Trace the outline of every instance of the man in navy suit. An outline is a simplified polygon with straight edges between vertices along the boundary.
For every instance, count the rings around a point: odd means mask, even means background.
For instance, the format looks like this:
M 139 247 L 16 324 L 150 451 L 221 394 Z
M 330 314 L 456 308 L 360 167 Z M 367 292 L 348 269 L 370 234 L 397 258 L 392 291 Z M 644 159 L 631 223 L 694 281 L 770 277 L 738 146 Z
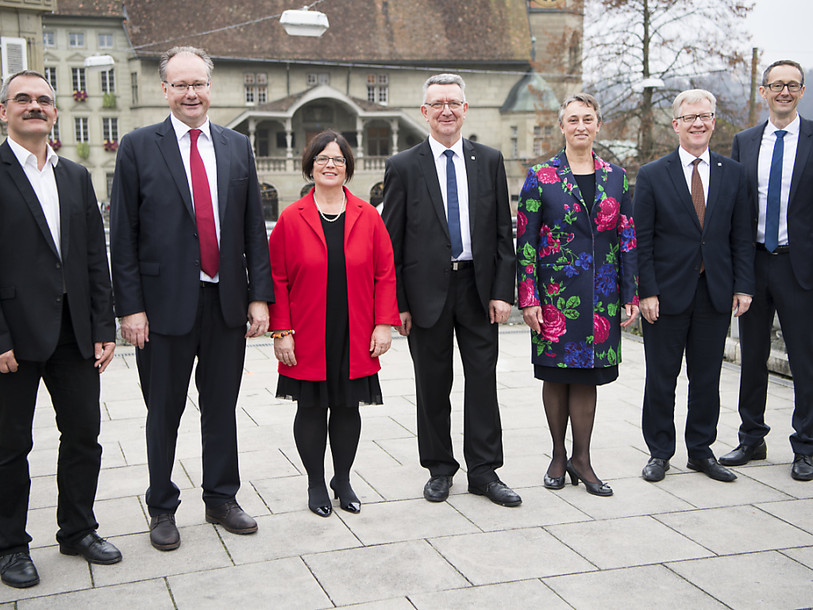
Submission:
M 21 588 L 37 585 L 40 578 L 28 552 L 31 538 L 26 532 L 30 482 L 27 457 L 33 446 L 32 427 L 38 387 L 43 380 L 51 397 L 60 437 L 57 471 L 57 540 L 62 554 L 81 555 L 91 563 L 110 564 L 121 561 L 121 552 L 99 536 L 93 509 L 103 450 L 97 441 L 100 430 L 100 376 L 112 359 L 115 346 L 115 324 L 103 224 L 87 169 L 57 156 L 47 141 L 57 117 L 53 89 L 40 73 L 25 70 L 9 77 L 0 90 L 0 118 L 8 127 L 8 137 L 0 148 L 0 574 L 5 585 Z
M 790 60 L 781 60 L 770 65 L 764 72 L 760 92 L 769 107 L 769 120 L 735 135 L 731 156 L 744 165 L 748 179 L 752 220 L 756 230 L 755 276 L 756 290 L 751 308 L 739 321 L 742 359 L 739 399 L 740 426 L 738 448 L 719 459 L 721 464 L 742 465 L 754 459 L 766 459 L 767 450 L 764 438 L 770 430 L 764 419 L 768 380 L 767 360 L 770 354 L 773 319 L 778 314 L 794 381 L 795 405 L 792 421 L 794 432 L 789 439 L 795 456 L 790 475 L 800 481 L 813 481 L 813 325 L 809 319 L 813 310 L 813 122 L 799 116 L 797 106 L 804 93 L 804 71 L 798 63 Z
M 448 73 L 430 77 L 424 84 L 424 102 L 420 108 L 431 129 L 429 139 L 389 159 L 385 168 L 383 216 L 393 243 L 397 281 L 397 295 L 402 324 L 398 332 L 408 337 L 415 371 L 418 417 L 418 442 L 421 463 L 432 475 L 423 490 L 427 501 L 445 501 L 459 465 L 453 454 L 450 427 L 453 343 L 456 336 L 465 373 L 464 420 L 464 450 L 470 492 L 488 497 L 491 501 L 504 506 L 519 506 L 521 497 L 499 480 L 495 470 L 503 464 L 502 438 L 496 387 L 496 367 L 498 352 L 498 324 L 507 320 L 513 302 L 515 263 L 506 177 L 502 155 L 496 150 L 460 137 L 468 106 L 462 77 Z
M 719 378 L 732 309 L 737 317 L 747 312 L 754 289 L 753 269 L 754 249 L 749 215 L 745 171 L 741 165 L 708 149 L 715 122 L 716 98 L 706 90 L 687 90 L 678 95 L 673 104 L 673 127 L 679 138 L 678 150 L 641 168 L 638 174 L 634 200 L 634 216 L 638 239 L 640 310 L 645 320 L 643 327 L 646 368 L 642 429 L 651 456 L 642 474 L 647 481 L 662 481 L 675 451 L 674 403 L 676 382 L 684 352 L 689 383 L 685 437 L 688 453 L 688 468 L 703 472 L 714 480 L 733 481 L 737 476 L 717 462 L 710 447 L 716 439 L 720 405 Z
M 171 480 L 178 426 L 184 409 L 193 364 L 198 358 L 195 378 L 199 396 L 203 460 L 203 495 L 206 521 L 219 524 L 232 533 L 249 534 L 257 531 L 257 522 L 240 508 L 235 497 L 240 485 L 235 412 L 245 354 L 245 338 L 263 335 L 268 327 L 268 303 L 273 300 L 272 279 L 256 169 L 248 137 L 208 122 L 212 61 L 204 51 L 191 47 L 175 47 L 163 55 L 159 68 L 163 90 L 172 114 L 162 123 L 139 129 L 123 137 L 118 153 L 111 200 L 111 256 L 116 311 L 121 320 L 123 338 L 137 347 L 137 365 L 148 414 L 146 430 L 150 482 L 146 497 L 150 518 L 150 542 L 159 550 L 173 550 L 181 544 L 174 516 L 180 500 L 178 487 Z

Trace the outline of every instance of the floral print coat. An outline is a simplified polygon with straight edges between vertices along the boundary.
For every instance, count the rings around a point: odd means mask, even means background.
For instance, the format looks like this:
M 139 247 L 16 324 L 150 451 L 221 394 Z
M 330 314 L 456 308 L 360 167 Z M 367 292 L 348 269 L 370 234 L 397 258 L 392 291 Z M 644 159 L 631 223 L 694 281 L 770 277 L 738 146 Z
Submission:
M 595 201 L 589 214 L 563 150 L 555 157 L 530 169 L 520 195 L 517 217 L 518 307 L 541 306 L 544 320 L 540 333 L 532 332 L 532 362 L 537 365 L 579 368 L 597 368 L 617 365 L 620 361 L 621 313 L 625 303 L 638 303 L 637 284 L 636 237 L 632 215 L 632 206 L 626 174 L 622 168 L 604 161 L 593 153 L 596 179 Z

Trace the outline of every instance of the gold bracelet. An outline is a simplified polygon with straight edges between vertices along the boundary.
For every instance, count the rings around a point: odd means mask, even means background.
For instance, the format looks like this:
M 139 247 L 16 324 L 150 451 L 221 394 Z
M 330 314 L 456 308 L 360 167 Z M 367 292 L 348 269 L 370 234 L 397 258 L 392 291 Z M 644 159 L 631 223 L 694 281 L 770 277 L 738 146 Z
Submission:
M 275 339 L 283 338 L 284 337 L 290 335 L 294 335 L 296 330 L 292 329 L 287 329 L 289 330 L 285 330 L 275 331 L 271 333 L 271 337 Z

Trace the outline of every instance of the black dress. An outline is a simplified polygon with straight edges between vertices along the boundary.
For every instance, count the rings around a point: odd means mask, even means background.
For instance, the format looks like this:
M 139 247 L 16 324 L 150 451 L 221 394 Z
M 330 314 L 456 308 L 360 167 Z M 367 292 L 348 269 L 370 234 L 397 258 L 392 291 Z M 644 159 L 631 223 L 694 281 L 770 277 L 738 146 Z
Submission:
M 351 380 L 349 369 L 349 312 L 347 296 L 347 281 L 344 242 L 345 216 L 343 212 L 335 222 L 327 222 L 323 216 L 321 222 L 327 246 L 328 268 L 326 292 L 326 330 L 325 334 L 326 358 L 326 381 L 299 380 L 279 374 L 276 397 L 297 400 L 300 407 L 357 407 L 361 404 L 383 404 L 382 395 L 377 373 L 369 376 Z M 324 215 L 330 220 L 337 215 Z
M 602 385 L 614 381 L 618 376 L 618 366 L 594 368 L 587 369 L 583 368 L 565 368 L 534 365 L 534 374 L 535 378 L 553 383 L 591 385 Z M 596 186 L 595 173 L 584 175 L 574 174 L 574 178 L 585 202 L 588 212 L 592 213 L 592 209 L 595 198 Z

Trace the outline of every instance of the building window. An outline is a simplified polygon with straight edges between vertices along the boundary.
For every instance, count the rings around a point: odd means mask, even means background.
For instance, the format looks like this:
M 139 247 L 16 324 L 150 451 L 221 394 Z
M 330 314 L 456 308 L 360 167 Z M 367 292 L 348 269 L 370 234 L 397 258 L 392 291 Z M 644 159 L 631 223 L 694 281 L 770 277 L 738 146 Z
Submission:
M 106 182 L 106 186 L 107 196 L 108 202 L 111 198 L 112 194 L 112 186 L 114 178 L 114 173 L 110 172 L 105 174 Z
M 366 140 L 367 156 L 389 156 L 390 152 L 391 134 L 389 127 L 379 126 L 367 127 L 365 142 Z
M 267 102 L 267 73 L 244 73 L 244 98 L 246 104 L 263 104 Z
M 133 72 L 130 75 L 131 92 L 132 100 L 133 104 L 138 104 L 139 102 L 138 74 L 139 73 Z
M 86 72 L 85 68 L 71 68 L 72 82 L 72 87 L 73 91 L 86 91 L 87 87 L 86 78 Z
M 85 38 L 84 33 L 74 32 L 69 32 L 68 36 L 69 46 L 71 48 L 85 48 Z
M 56 67 L 44 67 L 44 75 L 46 79 L 53 89 L 56 91 L 57 87 Z
M 98 49 L 113 49 L 113 33 L 99 33 L 98 36 Z
M 100 73 L 101 77 L 101 89 L 103 93 L 115 93 L 115 86 L 114 69 L 103 71 Z
M 54 31 L 43 31 L 43 45 L 46 47 L 56 47 L 56 36 Z
M 543 146 L 542 127 L 539 125 L 535 125 L 533 128 L 533 156 L 540 156 L 543 150 Z
M 306 76 L 306 83 L 308 87 L 319 85 L 329 85 L 330 81 L 330 74 L 326 72 L 322 72 L 318 73 L 308 73 Z
M 512 150 L 511 158 L 519 158 L 518 149 L 518 126 L 510 126 L 511 138 L 511 152 Z
M 102 117 L 103 137 L 104 141 L 113 142 L 118 140 L 118 118 Z
M 61 140 L 60 133 L 59 122 L 57 121 L 52 128 L 52 130 L 49 138 L 52 143 L 56 142 Z
M 368 74 L 367 79 L 367 100 L 370 102 L 386 105 L 388 102 L 388 74 Z
M 89 119 L 86 117 L 75 117 L 74 120 L 75 143 L 80 143 L 89 142 Z

